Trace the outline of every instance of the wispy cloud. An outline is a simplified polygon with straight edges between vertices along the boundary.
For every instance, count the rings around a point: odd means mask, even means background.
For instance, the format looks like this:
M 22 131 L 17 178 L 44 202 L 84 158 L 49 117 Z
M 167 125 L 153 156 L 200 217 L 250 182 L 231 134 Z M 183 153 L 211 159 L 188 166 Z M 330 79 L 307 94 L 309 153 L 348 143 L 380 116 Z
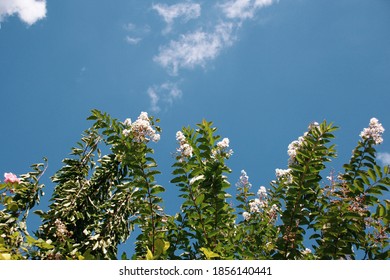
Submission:
M 0 23 L 7 17 L 16 14 L 21 20 L 29 25 L 33 24 L 37 21 L 46 17 L 46 0 L 1 0 L 0 3 Z
M 173 24 L 175 19 L 180 18 L 185 22 L 189 21 L 189 20 L 198 18 L 201 14 L 201 8 L 200 4 L 196 3 L 188 2 L 183 2 L 185 3 L 180 3 L 169 6 L 165 4 L 155 4 L 151 7 L 163 18 L 167 25 L 163 32 L 164 34 L 169 33 L 172 29 Z
M 271 5 L 276 0 L 230 0 L 220 5 L 223 12 L 227 18 L 232 19 L 237 19 L 244 20 L 253 18 L 257 10 L 264 7 Z
M 377 159 L 382 162 L 383 165 L 390 165 L 390 153 L 382 152 L 384 153 L 378 153 L 377 155 Z
M 201 17 L 201 8 L 200 4 L 188 1 L 169 6 L 165 4 L 155 4 L 151 7 L 163 18 L 167 25 L 163 32 L 166 36 L 171 31 L 173 23 L 177 18 L 181 18 L 185 21 L 192 19 L 197 19 L 197 29 L 181 34 L 175 38 L 171 38 L 168 43 L 159 47 L 158 52 L 153 59 L 154 61 L 165 69 L 170 76 L 178 76 L 181 70 L 186 69 L 193 69 L 197 67 L 205 68 L 209 62 L 214 60 L 227 48 L 231 46 L 237 41 L 239 29 L 243 26 L 243 22 L 254 18 L 257 11 L 278 1 L 279 0 L 222 0 L 214 4 L 207 3 L 214 8 L 207 11 L 215 13 L 205 21 Z M 162 84 L 161 86 L 157 86 L 149 87 L 148 92 L 151 102 L 152 109 L 156 112 L 160 111 L 161 98 L 163 97 L 171 103 L 175 98 L 172 89 L 164 88 Z M 180 93 L 180 97 L 182 93 L 175 84 L 176 91 Z
M 125 36 L 127 37 L 125 39 L 128 44 L 133 45 L 137 45 L 142 39 L 138 37 Z
M 124 25 L 123 24 L 123 29 L 129 34 L 125 36 L 125 40 L 128 44 L 132 45 L 136 45 L 140 43 L 143 39 L 150 31 L 151 30 L 149 25 L 139 26 L 133 23 L 128 23 Z
M 207 61 L 214 59 L 218 56 L 222 49 L 233 44 L 235 38 L 233 34 L 234 28 L 234 24 L 226 22 L 223 22 L 218 24 L 212 32 L 205 32 L 201 30 L 182 35 L 178 40 L 171 40 L 168 46 L 160 47 L 158 55 L 154 57 L 154 61 L 158 63 L 169 71 L 170 74 L 176 76 L 180 68 L 184 68 L 191 69 L 197 66 L 205 66 Z
M 128 23 L 124 25 L 123 28 L 127 31 L 132 31 L 136 30 L 136 25 L 133 23 Z
M 147 92 L 151 102 L 151 110 L 155 113 L 157 113 L 161 111 L 161 103 L 163 103 L 167 105 L 172 105 L 173 101 L 180 98 L 182 94 L 182 92 L 178 87 L 177 83 L 170 82 L 166 82 L 160 85 L 155 85 L 148 88 Z

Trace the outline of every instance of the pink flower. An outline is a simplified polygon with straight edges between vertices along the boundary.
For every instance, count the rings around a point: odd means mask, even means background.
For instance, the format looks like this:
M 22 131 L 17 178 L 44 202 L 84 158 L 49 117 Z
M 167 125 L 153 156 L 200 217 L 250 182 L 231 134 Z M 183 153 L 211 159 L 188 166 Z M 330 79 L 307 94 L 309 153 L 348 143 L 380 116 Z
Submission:
M 20 183 L 20 180 L 15 174 L 11 173 L 4 173 L 4 179 L 5 177 L 4 182 L 7 183 Z

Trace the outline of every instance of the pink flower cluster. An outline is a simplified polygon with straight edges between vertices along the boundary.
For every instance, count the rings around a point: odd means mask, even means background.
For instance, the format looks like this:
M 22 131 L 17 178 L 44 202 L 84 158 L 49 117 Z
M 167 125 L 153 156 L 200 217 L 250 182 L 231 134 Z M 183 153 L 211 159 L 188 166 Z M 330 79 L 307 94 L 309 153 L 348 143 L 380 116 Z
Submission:
M 11 173 L 4 173 L 4 182 L 7 183 L 20 183 L 20 178 L 18 178 L 15 174 Z
M 361 132 L 360 137 L 363 139 L 370 139 L 374 140 L 375 144 L 377 145 L 382 143 L 383 141 L 382 135 L 385 130 L 382 125 L 376 118 L 371 118 L 368 128 L 363 128 L 365 129 Z
M 158 142 L 160 139 L 160 134 L 156 133 L 152 126 L 147 112 L 141 112 L 140 116 L 138 118 L 135 122 L 132 123 L 130 118 L 126 119 L 123 123 L 128 128 L 123 130 L 123 135 L 127 137 L 131 134 L 133 134 L 135 142 L 142 142 L 151 140 L 154 142 Z

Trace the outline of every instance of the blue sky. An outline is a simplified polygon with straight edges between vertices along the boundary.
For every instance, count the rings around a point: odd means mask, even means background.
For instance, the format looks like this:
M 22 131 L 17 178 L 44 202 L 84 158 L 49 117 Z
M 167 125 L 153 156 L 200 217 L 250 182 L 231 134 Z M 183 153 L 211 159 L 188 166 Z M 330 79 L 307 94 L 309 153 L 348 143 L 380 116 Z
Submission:
M 134 119 L 143 111 L 161 118 L 162 134 L 161 141 L 154 146 L 162 175 L 156 179 L 168 190 L 165 195 L 167 213 L 172 214 L 178 211 L 176 186 L 169 184 L 173 156 L 176 148 L 175 132 L 183 126 L 194 125 L 204 118 L 213 121 L 222 137 L 228 137 L 234 154 L 228 162 L 233 171 L 229 177 L 233 187 L 242 169 L 246 170 L 255 189 L 274 179 L 275 168 L 286 168 L 288 144 L 303 134 L 310 122 L 332 121 L 342 128 L 335 134 L 339 158 L 329 166 L 338 170 L 343 162 L 347 161 L 362 129 L 367 126 L 371 117 L 377 117 L 385 128 L 384 143 L 377 148 L 383 164 L 390 163 L 390 141 L 387 136 L 390 130 L 390 0 L 297 0 L 137 1 L 133 0 L 101 1 L 90 0 L 42 1 L 0 0 L 0 94 L 1 98 L 0 123 L 2 130 L 0 150 L 0 172 L 27 173 L 30 165 L 40 161 L 45 156 L 50 160 L 45 180 L 47 195 L 40 207 L 45 209 L 53 187 L 48 178 L 61 167 L 61 160 L 69 154 L 70 149 L 90 124 L 85 120 L 92 108 L 108 112 L 114 117 L 123 120 L 128 117 Z

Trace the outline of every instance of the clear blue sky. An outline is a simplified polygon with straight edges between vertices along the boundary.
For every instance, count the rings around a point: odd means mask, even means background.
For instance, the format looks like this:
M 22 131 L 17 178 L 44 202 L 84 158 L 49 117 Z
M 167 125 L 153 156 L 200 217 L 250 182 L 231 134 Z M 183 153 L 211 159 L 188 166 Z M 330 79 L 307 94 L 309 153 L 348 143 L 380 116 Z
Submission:
M 135 119 L 142 110 L 161 118 L 163 131 L 161 141 L 154 146 L 162 175 L 156 179 L 168 189 L 165 196 L 167 213 L 173 214 L 179 210 L 176 187 L 169 184 L 171 168 L 176 147 L 175 134 L 182 126 L 193 125 L 205 118 L 215 122 L 221 136 L 229 138 L 234 154 L 228 162 L 234 172 L 229 176 L 233 189 L 242 169 L 246 170 L 255 189 L 274 179 L 275 168 L 285 168 L 287 163 L 287 145 L 305 132 L 309 122 L 327 120 L 341 127 L 336 140 L 339 159 L 330 165 L 337 170 L 343 162 L 347 161 L 362 129 L 367 126 L 371 117 L 377 117 L 385 128 L 384 142 L 378 149 L 384 161 L 389 163 L 390 141 L 390 0 L 277 0 L 163 1 L 108 0 L 26 1 L 0 0 L 0 85 L 1 107 L 0 173 L 9 172 L 20 174 L 28 172 L 31 164 L 41 161 L 44 156 L 50 160 L 45 180 L 47 195 L 40 207 L 45 209 L 53 187 L 48 178 L 61 167 L 61 160 L 69 154 L 71 148 L 90 124 L 85 120 L 91 109 L 98 108 L 121 120 L 128 117 Z

